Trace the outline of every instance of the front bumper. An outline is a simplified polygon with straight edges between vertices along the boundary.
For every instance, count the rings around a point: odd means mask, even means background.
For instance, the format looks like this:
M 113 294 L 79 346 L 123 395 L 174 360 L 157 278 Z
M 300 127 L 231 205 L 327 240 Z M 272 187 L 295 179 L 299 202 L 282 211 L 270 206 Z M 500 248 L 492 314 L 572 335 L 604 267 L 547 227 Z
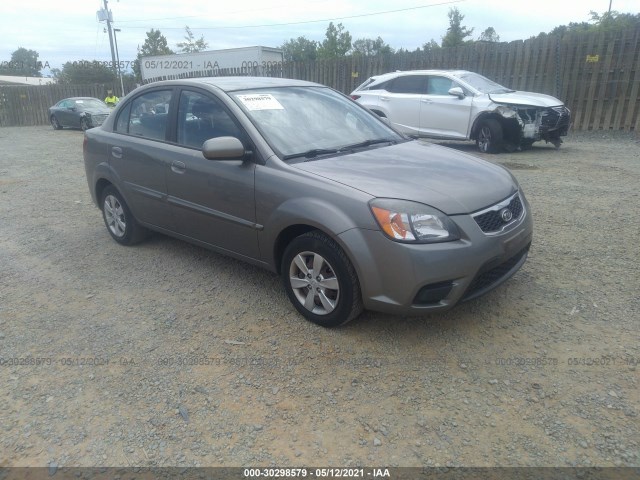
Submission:
M 508 230 L 498 234 L 485 234 L 471 215 L 460 215 L 450 217 L 463 233 L 461 239 L 457 241 L 432 244 L 407 244 L 395 242 L 389 239 L 380 231 L 353 229 L 343 233 L 338 237 L 353 262 L 359 276 L 365 308 L 372 310 L 404 315 L 417 315 L 450 308 L 460 302 L 475 298 L 495 288 L 513 275 L 525 263 L 532 240 L 533 224 L 528 203 L 522 194 L 521 196 L 525 208 L 522 216 Z

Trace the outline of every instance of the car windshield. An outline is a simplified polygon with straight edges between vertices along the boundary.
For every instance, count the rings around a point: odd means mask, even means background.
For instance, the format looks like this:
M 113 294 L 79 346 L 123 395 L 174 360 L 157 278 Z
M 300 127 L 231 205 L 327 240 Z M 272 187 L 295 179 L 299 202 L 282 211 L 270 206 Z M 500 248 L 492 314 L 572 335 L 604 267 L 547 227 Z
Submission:
M 273 149 L 280 157 L 286 159 L 298 157 L 312 158 L 324 154 L 331 154 L 349 149 L 364 148 L 391 142 L 399 142 L 403 138 L 357 104 L 338 93 L 326 87 L 283 87 L 232 92 L 231 97 L 240 106 Z
M 482 93 L 507 93 L 515 91 L 505 87 L 481 75 L 474 73 L 463 73 L 456 76 L 477 90 Z
M 103 102 L 97 99 L 79 99 L 74 101 L 75 106 L 80 108 L 89 109 L 97 109 L 104 108 L 107 106 Z

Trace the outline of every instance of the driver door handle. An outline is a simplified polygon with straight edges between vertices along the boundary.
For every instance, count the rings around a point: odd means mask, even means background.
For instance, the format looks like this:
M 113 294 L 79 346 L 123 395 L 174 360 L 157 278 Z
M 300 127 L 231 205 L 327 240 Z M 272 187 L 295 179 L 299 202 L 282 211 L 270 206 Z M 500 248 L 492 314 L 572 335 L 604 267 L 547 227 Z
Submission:
M 185 173 L 186 171 L 186 164 L 180 161 L 174 160 L 171 164 L 171 169 L 174 173 L 181 174 Z

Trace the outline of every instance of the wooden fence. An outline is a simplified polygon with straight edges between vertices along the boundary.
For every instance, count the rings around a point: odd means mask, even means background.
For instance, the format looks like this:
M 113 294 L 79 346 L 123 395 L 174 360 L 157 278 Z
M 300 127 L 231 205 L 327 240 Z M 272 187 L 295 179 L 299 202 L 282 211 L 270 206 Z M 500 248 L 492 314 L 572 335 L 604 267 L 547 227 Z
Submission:
M 49 124 L 48 109 L 62 99 L 70 97 L 92 97 L 104 99 L 108 89 L 112 89 L 116 93 L 120 92 L 120 85 L 62 85 L 52 84 L 34 86 L 10 85 L 0 86 L 0 126 L 17 126 L 42 125 Z M 125 85 L 125 92 L 131 91 L 136 85 Z
M 396 70 L 433 69 L 464 69 L 478 72 L 510 88 L 546 93 L 560 98 L 572 110 L 573 130 L 611 130 L 640 131 L 640 27 L 624 31 L 569 34 L 563 37 L 551 36 L 507 43 L 486 43 L 478 42 L 463 47 L 440 49 L 427 53 L 396 54 L 372 57 L 352 56 L 334 60 L 285 63 L 281 69 L 268 71 L 233 69 L 186 73 L 174 78 L 202 76 L 251 75 L 280 76 L 319 82 L 348 94 L 370 76 Z M 104 99 L 106 86 L 58 86 L 0 87 L 0 125 L 34 125 L 47 123 L 47 108 L 62 98 L 70 96 L 93 96 Z

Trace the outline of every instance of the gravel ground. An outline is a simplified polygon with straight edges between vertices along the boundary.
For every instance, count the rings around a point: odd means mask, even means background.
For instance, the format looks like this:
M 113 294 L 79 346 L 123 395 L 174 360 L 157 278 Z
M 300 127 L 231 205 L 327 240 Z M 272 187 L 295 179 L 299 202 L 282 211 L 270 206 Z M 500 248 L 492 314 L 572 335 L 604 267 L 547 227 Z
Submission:
M 0 128 L 0 399 L 0 466 L 365 466 L 640 466 L 639 322 L 640 144 L 633 136 L 596 133 L 570 136 L 560 150 L 539 143 L 530 151 L 486 157 L 513 170 L 531 202 L 535 223 L 534 243 L 529 260 L 518 274 L 496 291 L 444 314 L 408 319 L 367 312 L 345 327 L 328 331 L 303 320 L 289 303 L 277 277 L 268 272 L 161 235 L 132 248 L 119 247 L 107 234 L 98 209 L 91 203 L 82 163 L 82 132 L 41 127 Z M 448 143 L 455 148 L 473 152 L 472 144 Z

